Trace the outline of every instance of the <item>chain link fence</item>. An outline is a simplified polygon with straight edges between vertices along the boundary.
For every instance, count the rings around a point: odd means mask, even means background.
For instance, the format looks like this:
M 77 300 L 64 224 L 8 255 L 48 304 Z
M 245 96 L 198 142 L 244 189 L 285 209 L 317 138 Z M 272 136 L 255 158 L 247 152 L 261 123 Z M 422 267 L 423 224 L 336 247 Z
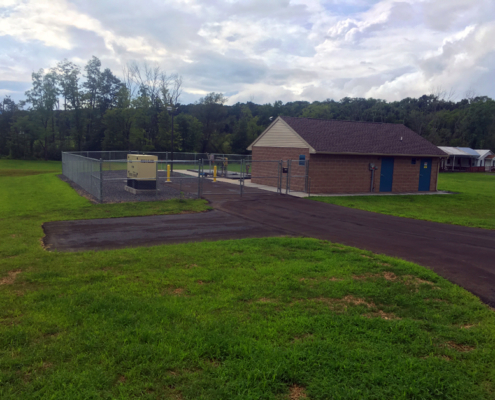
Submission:
M 236 195 L 287 194 L 296 192 L 310 194 L 309 161 L 291 160 L 260 161 L 251 159 L 252 156 L 208 154 L 206 158 L 200 158 L 205 155 L 201 153 L 174 153 L 174 158 L 172 162 L 170 152 L 153 152 L 145 154 L 157 156 L 158 160 L 153 162 L 156 169 L 156 190 L 139 191 L 132 193 L 126 189 L 127 179 L 128 154 L 141 154 L 137 152 L 113 151 L 111 152 L 63 152 L 62 157 L 63 175 L 74 184 L 76 189 L 82 189 L 91 200 L 104 203 L 166 200 L 173 199 L 199 198 L 204 195 Z M 170 166 L 170 175 L 166 172 Z M 217 174 L 214 180 L 215 166 Z
M 96 199 L 101 201 L 102 195 L 102 163 L 98 160 L 78 154 L 74 154 L 63 152 L 62 155 L 62 172 L 65 177 L 79 186 Z

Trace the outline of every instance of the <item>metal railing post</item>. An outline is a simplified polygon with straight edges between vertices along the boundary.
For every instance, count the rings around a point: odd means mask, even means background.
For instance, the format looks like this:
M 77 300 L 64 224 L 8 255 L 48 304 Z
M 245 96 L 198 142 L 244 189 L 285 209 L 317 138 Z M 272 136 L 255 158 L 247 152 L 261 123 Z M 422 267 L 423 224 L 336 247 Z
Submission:
M 308 192 L 309 189 L 308 188 L 309 171 L 309 160 L 304 162 L 306 163 L 305 167 L 306 165 L 306 171 L 305 188 L 305 192 Z
M 201 198 L 201 182 L 202 164 L 202 160 L 200 160 L 198 166 L 198 199 Z
M 286 196 L 289 192 L 290 178 L 290 176 L 291 160 L 287 160 L 287 169 L 286 186 Z
M 100 158 L 99 168 L 100 176 L 100 189 L 99 198 L 101 204 L 103 200 L 103 167 L 102 169 L 103 164 L 103 160 Z

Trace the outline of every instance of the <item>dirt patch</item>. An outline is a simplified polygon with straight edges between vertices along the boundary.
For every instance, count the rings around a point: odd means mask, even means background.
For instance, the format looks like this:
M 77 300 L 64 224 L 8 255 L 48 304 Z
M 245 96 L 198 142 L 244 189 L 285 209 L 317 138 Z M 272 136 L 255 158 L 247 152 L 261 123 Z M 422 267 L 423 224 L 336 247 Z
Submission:
M 7 277 L 0 279 L 0 285 L 11 285 L 15 282 L 17 275 L 21 273 L 23 271 L 19 270 L 8 271 Z
M 435 358 L 440 359 L 442 359 L 446 361 L 451 361 L 452 359 L 451 357 L 444 355 L 434 355 L 436 356 L 431 356 L 431 357 Z M 420 358 L 425 359 L 431 358 L 430 357 L 430 356 L 429 356 L 425 356 Z
M 367 302 L 363 299 L 359 298 L 355 298 L 355 297 L 351 295 L 347 295 L 341 300 L 344 301 L 346 303 L 354 305 L 366 305 L 368 308 L 373 307 L 375 306 L 373 302 Z
M 307 333 L 309 334 L 304 334 L 300 336 L 295 336 L 292 341 L 292 343 L 304 341 L 309 340 L 313 340 L 314 338 L 313 334 L 311 334 Z
M 297 385 L 292 385 L 289 390 L 289 399 L 292 400 L 297 400 L 307 398 L 307 396 L 305 392 L 305 388 L 301 387 Z
M 265 298 L 261 298 L 256 301 L 262 303 L 267 303 L 274 302 L 274 300 L 273 299 Z
M 371 274 L 357 275 L 353 275 L 352 278 L 356 280 L 362 280 L 382 277 L 391 282 L 400 281 L 406 285 L 411 286 L 415 286 L 417 291 L 418 291 L 417 287 L 422 284 L 426 284 L 431 286 L 435 289 L 439 290 L 441 289 L 433 284 L 435 283 L 410 275 L 405 275 L 401 277 L 396 275 L 392 272 L 387 271 L 379 274 Z
M 392 272 L 383 272 L 385 273 L 377 274 L 371 274 L 357 275 L 353 275 L 352 278 L 356 280 L 362 280 L 374 278 L 380 278 L 382 277 L 389 281 L 395 281 L 399 278 Z
M 381 310 L 379 310 L 379 311 L 371 313 L 365 314 L 362 316 L 369 318 L 379 318 L 387 320 L 398 320 L 402 319 L 396 316 L 392 313 L 387 313 Z
M 415 291 L 418 292 L 419 290 L 419 286 L 423 284 L 429 285 L 433 288 L 431 289 L 440 290 L 440 287 L 436 286 L 435 287 L 433 282 L 429 281 L 410 275 L 404 275 L 403 278 L 405 278 L 404 284 L 407 286 L 413 286 L 415 287 Z
M 127 381 L 126 380 L 125 375 L 124 377 L 123 375 L 119 377 L 117 381 L 118 383 L 123 384 Z
M 345 311 L 349 305 L 356 306 L 363 305 L 370 309 L 375 309 L 370 312 L 362 315 L 365 317 L 370 318 L 379 318 L 387 320 L 398 320 L 402 319 L 396 316 L 392 313 L 387 313 L 380 309 L 376 309 L 376 305 L 371 301 L 367 301 L 364 299 L 355 297 L 351 295 L 348 295 L 342 298 L 325 298 L 321 297 L 312 299 L 307 299 L 310 300 L 326 304 L 334 311 Z M 301 302 L 305 300 L 300 300 L 295 302 Z
M 415 277 L 408 275 L 406 275 L 406 277 L 410 278 L 415 281 L 414 282 L 414 283 L 419 284 L 423 284 L 434 285 L 434 283 L 429 281 L 425 280 Z
M 462 352 L 467 352 L 475 350 L 475 347 L 471 346 L 458 344 L 452 341 L 450 341 L 446 343 L 446 346 L 457 351 Z
M 220 361 L 219 361 L 215 359 L 207 359 L 209 360 L 205 360 L 205 363 L 214 368 L 216 368 L 220 366 L 221 365 Z
M 177 295 L 181 295 L 185 290 L 184 288 L 178 288 L 174 290 L 173 293 L 173 294 Z
M 53 366 L 53 364 L 51 363 L 43 363 L 42 365 L 42 369 L 45 370 Z
M 469 329 L 477 325 L 471 324 L 466 324 L 468 325 L 464 325 L 459 328 L 464 329 Z
M 328 278 L 328 279 L 324 277 L 320 280 L 337 281 L 343 281 L 343 279 L 338 278 L 334 277 Z M 320 279 L 313 278 L 301 278 L 298 280 L 302 282 L 305 281 L 317 281 Z
M 364 305 L 370 308 L 375 306 L 373 302 L 368 302 L 363 299 L 355 297 L 351 295 L 348 295 L 343 298 L 326 298 L 322 297 L 310 299 L 307 300 L 323 303 L 326 304 L 331 308 L 334 309 L 335 307 L 339 308 L 345 308 L 349 305 Z M 308 301 L 306 300 L 300 300 L 295 302 Z

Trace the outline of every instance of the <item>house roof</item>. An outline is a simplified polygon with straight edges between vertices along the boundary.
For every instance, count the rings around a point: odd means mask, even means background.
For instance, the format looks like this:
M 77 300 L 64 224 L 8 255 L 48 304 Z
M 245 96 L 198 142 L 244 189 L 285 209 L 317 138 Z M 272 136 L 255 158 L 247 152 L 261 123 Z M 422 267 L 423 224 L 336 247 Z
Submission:
M 459 147 L 459 149 L 477 158 L 479 158 L 479 153 L 472 149 L 467 147 Z
M 478 158 L 479 154 L 475 152 L 475 154 L 473 154 L 465 150 L 469 148 L 448 147 L 444 146 L 439 146 L 439 148 L 450 156 L 472 157 Z M 474 152 L 474 150 L 470 149 L 472 152 Z
M 491 150 L 483 149 L 475 149 L 475 151 L 479 154 L 480 158 L 485 158 L 485 157 L 490 155 L 494 153 L 491 152 Z
M 316 153 L 376 154 L 383 155 L 419 155 L 442 156 L 446 155 L 443 151 L 402 124 L 379 123 L 335 120 L 328 120 L 308 118 L 301 118 L 281 116 L 280 118 L 314 149 Z

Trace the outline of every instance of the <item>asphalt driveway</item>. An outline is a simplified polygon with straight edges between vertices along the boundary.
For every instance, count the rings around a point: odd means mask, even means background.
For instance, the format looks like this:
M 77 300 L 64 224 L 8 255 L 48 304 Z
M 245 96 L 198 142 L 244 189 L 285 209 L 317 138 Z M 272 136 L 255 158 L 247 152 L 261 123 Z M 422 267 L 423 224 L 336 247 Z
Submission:
M 431 268 L 440 275 L 477 295 L 485 302 L 495 308 L 495 231 L 416 220 L 385 215 L 282 195 L 267 194 L 243 197 L 228 195 L 207 196 L 215 210 L 210 212 L 195 214 L 54 222 L 44 223 L 45 234 L 44 243 L 48 248 L 63 251 L 103 250 L 107 249 L 208 240 L 235 239 L 248 237 L 289 236 L 314 237 L 404 259 Z

